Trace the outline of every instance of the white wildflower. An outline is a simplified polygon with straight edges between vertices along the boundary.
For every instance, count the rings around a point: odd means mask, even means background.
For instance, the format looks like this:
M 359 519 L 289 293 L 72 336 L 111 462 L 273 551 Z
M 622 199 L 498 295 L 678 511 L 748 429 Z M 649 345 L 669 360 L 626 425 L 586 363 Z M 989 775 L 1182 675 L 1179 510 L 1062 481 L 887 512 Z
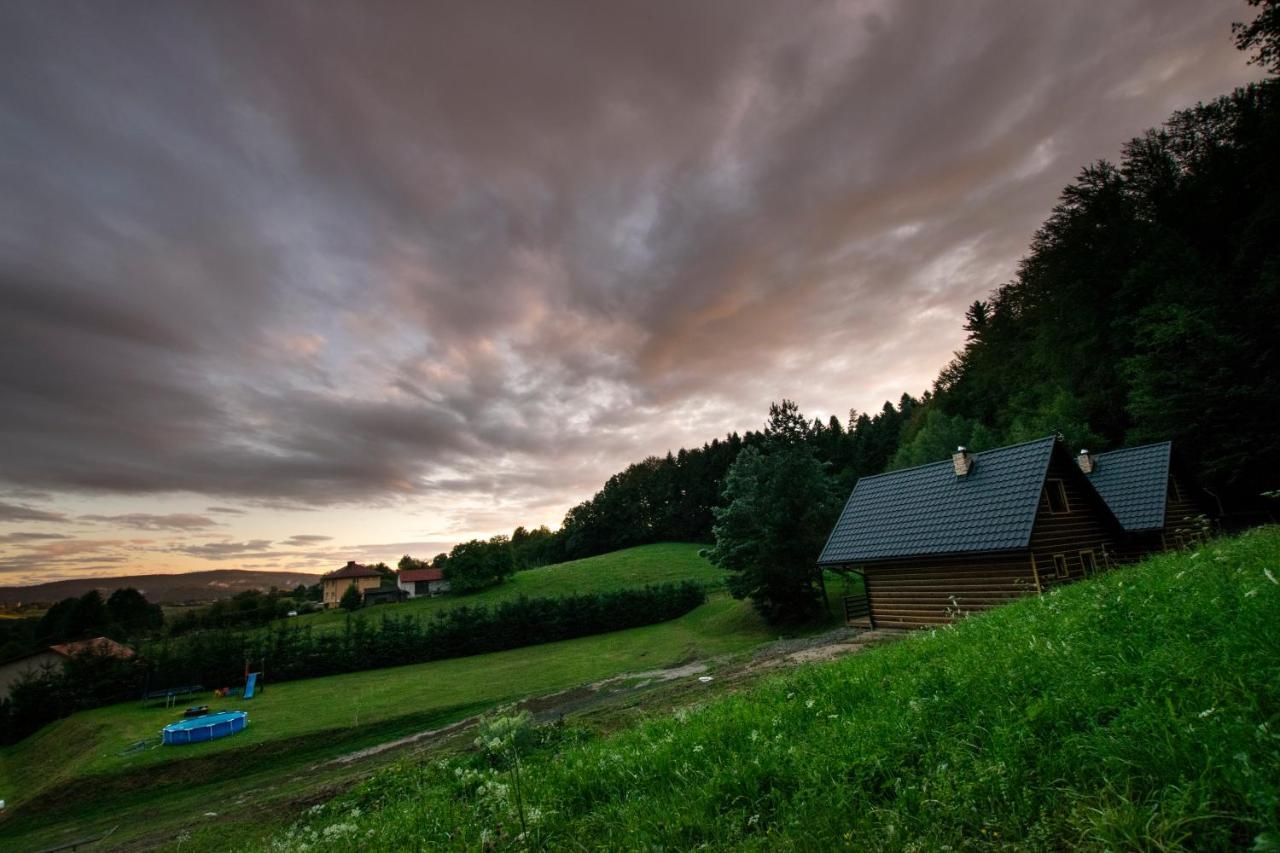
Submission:
M 1212 707 L 1203 711 L 1198 714 L 1199 718 L 1203 719 L 1208 717 L 1217 712 L 1218 709 L 1216 707 Z
M 1280 583 L 1273 574 L 1270 569 L 1263 569 L 1264 573 L 1268 580 L 1274 585 L 1280 585 Z
M 805 703 L 806 709 L 812 709 L 815 704 L 815 699 L 808 699 Z
M 697 753 L 701 753 L 703 750 L 703 746 L 700 744 L 698 744 L 693 747 L 693 752 Z
M 333 839 L 355 834 L 358 832 L 358 827 L 353 824 L 345 823 L 337 823 L 329 826 L 324 829 L 323 834 L 327 839 Z

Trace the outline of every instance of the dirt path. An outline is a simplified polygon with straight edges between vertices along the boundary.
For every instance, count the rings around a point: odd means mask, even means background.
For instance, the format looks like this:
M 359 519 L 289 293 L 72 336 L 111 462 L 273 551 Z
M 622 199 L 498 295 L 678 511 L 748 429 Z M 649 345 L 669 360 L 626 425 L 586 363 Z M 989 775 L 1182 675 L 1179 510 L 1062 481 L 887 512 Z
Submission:
M 685 683 L 690 687 L 737 682 L 766 670 L 834 659 L 859 652 L 870 646 L 890 641 L 906 634 L 901 631 L 867 631 L 851 628 L 841 628 L 813 637 L 777 641 L 757 649 L 746 662 L 715 658 L 690 662 L 668 668 L 620 674 L 588 684 L 549 694 L 528 698 L 515 703 L 515 708 L 531 712 L 536 722 L 547 723 L 614 704 L 642 702 L 640 695 L 667 685 Z M 393 750 L 428 744 L 461 733 L 479 721 L 484 714 L 478 714 L 439 728 L 424 731 L 339 756 L 315 766 L 347 765 Z

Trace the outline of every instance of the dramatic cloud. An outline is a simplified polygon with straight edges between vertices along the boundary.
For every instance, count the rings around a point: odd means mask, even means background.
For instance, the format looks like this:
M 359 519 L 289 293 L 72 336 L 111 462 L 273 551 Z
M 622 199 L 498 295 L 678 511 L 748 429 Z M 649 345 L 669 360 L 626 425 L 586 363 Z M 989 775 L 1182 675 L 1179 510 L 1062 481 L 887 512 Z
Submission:
M 80 516 L 78 520 L 99 523 L 111 524 L 122 527 L 149 530 L 175 530 L 180 531 L 197 530 L 218 526 L 218 522 L 200 515 L 183 513 L 177 513 L 160 515 L 144 513 L 130 513 L 118 515 L 102 515 L 92 514 Z
M 69 538 L 66 535 L 54 533 L 26 532 L 21 531 L 4 534 L 0 534 L 0 544 L 11 544 L 50 540 L 57 540 Z
M 305 546 L 327 541 L 331 541 L 334 537 L 322 535 L 304 534 L 299 535 L 293 535 L 286 540 L 286 544 L 292 546 Z
M 304 509 L 383 507 L 424 519 L 385 534 L 434 542 L 556 518 L 629 461 L 760 424 L 769 400 L 790 395 L 812 414 L 843 413 L 924 389 L 961 340 L 962 307 L 1008 277 L 1059 190 L 1078 169 L 1179 108 L 1254 76 L 1230 44 L 1229 22 L 1250 14 L 1245 4 L 1144 0 L 1082 5 L 1039 2 L 770 2 L 522 4 L 368 2 L 320 5 L 282 0 L 268 4 L 7 4 L 0 12 L 0 438 L 0 486 L 91 502 L 194 493 L 207 511 L 243 540 L 165 550 L 205 560 L 237 557 L 310 542 L 238 523 Z M 82 505 L 75 512 L 124 528 L 197 531 L 215 522 L 195 513 L 186 524 L 162 504 L 138 511 Z M 59 513 L 0 503 L 0 521 L 59 521 Z
M 41 521 L 58 522 L 67 520 L 65 514 L 57 512 L 44 510 L 27 506 L 0 502 L 0 522 Z
M 272 540 L 258 539 L 243 542 L 225 541 L 218 541 L 195 545 L 184 545 L 173 548 L 175 552 L 210 560 L 219 560 L 248 557 L 258 557 L 271 554 Z
M 27 579 L 37 572 L 43 579 L 53 579 L 64 576 L 69 569 L 90 574 L 112 569 L 118 570 L 121 565 L 136 557 L 139 547 L 146 544 L 119 540 L 88 540 L 60 537 L 56 541 L 16 540 L 23 546 L 23 550 L 0 554 L 0 575 L 17 574 Z

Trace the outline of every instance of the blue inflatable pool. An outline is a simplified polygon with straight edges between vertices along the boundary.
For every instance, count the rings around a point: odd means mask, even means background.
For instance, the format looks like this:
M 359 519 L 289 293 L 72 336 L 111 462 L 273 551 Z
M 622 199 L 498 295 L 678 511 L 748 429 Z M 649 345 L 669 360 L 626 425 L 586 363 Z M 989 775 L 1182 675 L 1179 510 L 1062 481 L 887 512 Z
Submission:
M 247 711 L 224 711 L 204 716 L 181 720 L 165 727 L 162 731 L 163 744 L 173 745 L 203 742 L 231 735 L 242 731 L 247 723 Z

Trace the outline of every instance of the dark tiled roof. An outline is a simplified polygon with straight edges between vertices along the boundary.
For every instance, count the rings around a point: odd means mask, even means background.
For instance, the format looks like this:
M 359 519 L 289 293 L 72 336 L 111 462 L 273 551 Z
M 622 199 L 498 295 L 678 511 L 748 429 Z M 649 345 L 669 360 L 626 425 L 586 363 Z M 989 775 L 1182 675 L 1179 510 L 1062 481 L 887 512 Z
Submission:
M 436 568 L 422 568 L 418 569 L 406 569 L 399 572 L 399 579 L 406 582 L 439 581 L 444 579 L 444 575 L 443 570 Z
M 1004 550 L 1027 547 L 1055 440 L 1048 438 L 974 454 L 971 473 L 958 478 L 950 460 L 859 479 L 818 561 L 822 564 L 835 564 L 920 555 Z
M 1095 489 L 1102 497 L 1127 532 L 1133 532 L 1157 529 L 1164 527 L 1171 449 L 1171 442 L 1166 442 L 1119 450 L 1096 455 L 1094 469 L 1088 476 Z
M 368 577 L 376 577 L 381 576 L 379 572 L 373 568 L 352 562 L 348 562 L 346 566 L 341 569 L 328 573 L 322 576 L 322 580 L 353 578 Z

